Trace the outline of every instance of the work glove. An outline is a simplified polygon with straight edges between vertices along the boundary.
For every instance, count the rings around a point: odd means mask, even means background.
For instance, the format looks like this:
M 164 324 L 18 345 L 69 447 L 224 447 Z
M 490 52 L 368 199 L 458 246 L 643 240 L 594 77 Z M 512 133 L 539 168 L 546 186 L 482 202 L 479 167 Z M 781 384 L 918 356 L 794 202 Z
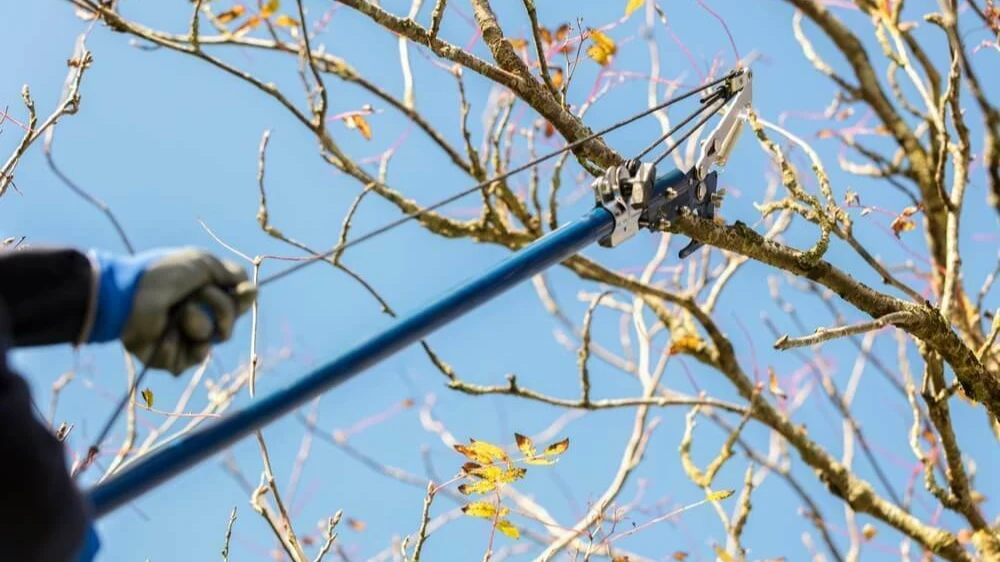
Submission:
M 206 359 L 213 343 L 229 340 L 236 319 L 250 308 L 256 296 L 256 287 L 248 281 L 246 271 L 235 263 L 217 258 L 205 251 L 193 247 L 145 252 L 134 256 L 120 256 L 94 252 L 90 254 L 98 272 L 93 324 L 88 341 L 101 342 L 120 339 L 127 350 L 151 367 L 165 369 L 176 375 Z

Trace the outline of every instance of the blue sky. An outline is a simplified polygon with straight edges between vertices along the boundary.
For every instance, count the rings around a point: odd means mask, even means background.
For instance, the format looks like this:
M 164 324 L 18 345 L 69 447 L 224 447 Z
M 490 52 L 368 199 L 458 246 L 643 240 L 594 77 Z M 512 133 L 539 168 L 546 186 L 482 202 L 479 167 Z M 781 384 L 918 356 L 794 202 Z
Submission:
M 262 131 L 271 130 L 267 175 L 271 220 L 280 230 L 319 249 L 333 245 L 344 213 L 360 187 L 319 159 L 314 139 L 272 99 L 202 62 L 173 52 L 132 49 L 126 37 L 98 27 L 87 41 L 96 61 L 84 79 L 81 112 L 62 121 L 56 134 L 56 160 L 75 181 L 110 205 L 139 249 L 195 244 L 225 253 L 197 223 L 202 220 L 227 242 L 248 254 L 297 254 L 269 238 L 257 227 L 257 151 Z M 126 507 L 99 523 L 105 547 L 99 560 L 217 560 L 229 511 L 238 505 L 231 560 L 262 560 L 275 543 L 243 493 L 213 458 L 136 502 L 145 517 Z M 555 323 L 527 283 L 430 337 L 434 349 L 467 381 L 496 385 L 513 372 L 525 386 L 566 397 L 576 397 L 576 354 L 554 341 Z M 269 393 L 392 322 L 354 281 L 329 267 L 317 264 L 262 291 L 260 345 L 266 352 L 290 345 L 294 355 L 260 380 L 258 393 Z M 411 397 L 421 404 L 429 392 L 436 396 L 435 413 L 461 441 L 471 437 L 509 444 L 514 431 L 531 435 L 550 425 L 562 412 L 525 401 L 453 394 L 416 347 L 325 395 L 318 420 L 322 428 L 345 428 Z M 340 541 L 353 560 L 364 559 L 389 546 L 391 539 L 417 530 L 423 491 L 380 476 L 324 442 L 316 442 L 303 473 L 297 527 L 304 533 L 338 509 L 367 524 L 360 532 L 343 527 Z M 410 224 L 347 252 L 344 262 L 363 274 L 398 311 L 409 311 L 501 259 L 507 251 L 486 245 L 437 238 Z M 804 59 L 791 34 L 791 10 L 781 1 L 714 0 L 711 5 L 727 21 L 742 57 L 755 50 L 755 109 L 772 122 L 785 110 L 822 112 L 834 90 Z M 0 106 L 23 121 L 19 90 L 27 82 L 43 116 L 56 104 L 75 37 L 85 28 L 66 1 L 20 2 L 0 23 Z M 426 204 L 471 184 L 424 135 L 362 90 L 329 78 L 330 114 L 374 106 L 372 141 L 332 123 L 339 145 L 359 160 L 380 153 L 407 135 L 390 166 L 390 185 Z M 124 250 L 108 223 L 55 179 L 36 144 L 17 168 L 17 187 L 0 201 L 0 236 L 26 236 L 29 242 Z M 607 410 L 573 420 L 562 432 L 573 444 L 558 466 L 532 470 L 523 487 L 565 524 L 574 520 L 575 509 L 600 495 L 617 468 L 633 413 Z M 63 393 L 57 418 L 76 422 L 72 445 L 83 449 L 124 386 L 120 349 L 114 344 L 84 349 L 77 360 L 66 346 L 18 352 L 15 360 L 33 384 L 39 404 L 48 404 L 50 382 L 81 361 L 86 371 Z M 749 371 L 771 365 L 784 377 L 802 367 L 795 354 L 771 351 L 772 338 L 759 318 L 765 313 L 794 335 L 798 330 L 767 296 L 768 268 L 750 263 L 724 295 L 716 314 Z M 396 38 L 342 7 L 318 41 L 395 96 L 403 93 Z M 903 488 L 914 460 L 905 443 L 910 414 L 877 374 L 868 371 L 859 390 L 855 410 L 898 489 Z M 800 535 L 812 527 L 795 513 L 800 501 L 772 476 L 756 493 L 745 542 L 754 558 L 806 559 Z M 382 462 L 422 475 L 421 447 L 426 446 L 439 473 L 450 474 L 462 459 L 419 425 L 415 407 L 352 437 L 351 444 Z M 662 419 L 637 478 L 646 480 L 646 502 L 690 503 L 703 495 L 684 477 L 676 452 L 684 428 L 682 409 L 655 411 Z M 966 282 L 977 289 L 995 263 L 998 246 L 996 214 L 986 206 L 983 170 L 973 171 L 962 228 Z M 751 134 L 744 134 L 720 182 L 731 191 L 722 212 L 728 221 L 757 222 L 767 160 Z M 682 550 L 710 560 L 709 538 L 724 542 L 724 533 L 709 506 L 685 514 L 682 527 L 665 524 L 624 541 L 623 546 L 656 555 Z M 664 3 L 671 25 L 701 69 L 718 54 L 731 66 L 733 53 L 719 23 L 693 0 Z M 455 80 L 411 49 L 419 110 L 451 141 L 460 144 Z M 304 108 L 295 58 L 228 48 L 218 52 L 228 61 L 282 87 Z M 480 557 L 488 539 L 488 524 L 464 519 L 448 525 L 427 544 L 427 560 Z M 926 254 L 919 232 L 905 233 L 901 243 L 887 234 L 888 214 L 856 219 L 858 235 L 874 253 L 893 263 Z M 960 405 L 953 412 L 965 451 L 974 452 L 980 476 L 1000 471 L 1000 458 L 980 410 Z M 577 2 L 539 2 L 539 18 L 550 27 L 581 17 L 585 26 L 601 26 L 620 18 L 625 1 Z M 836 170 L 837 145 L 817 142 L 840 199 L 848 188 L 860 192 L 863 203 L 899 212 L 907 203 L 887 186 L 859 179 Z M 586 122 L 595 130 L 646 107 L 646 82 L 626 80 L 589 111 Z M 279 481 L 286 482 L 303 434 L 302 424 L 290 417 L 265 430 Z M 187 3 L 123 3 L 124 14 L 147 25 L 176 32 L 187 29 Z M 839 418 L 826 401 L 816 394 L 798 418 L 835 456 L 841 455 Z M 621 45 L 615 68 L 647 73 L 650 61 L 637 16 L 610 32 Z M 614 268 L 640 267 L 652 255 L 657 239 L 645 234 L 614 250 L 592 247 L 583 253 Z M 657 26 L 664 77 L 697 78 L 688 56 Z M 595 360 L 594 393 L 610 397 L 634 395 L 640 390 L 630 379 Z M 609 136 L 608 142 L 626 155 L 646 145 L 660 130 L 652 118 Z M 599 289 L 557 269 L 549 278 L 571 317 L 583 318 L 577 291 Z M 230 370 L 246 360 L 250 321 L 242 320 L 232 340 L 216 350 L 218 368 Z M 479 143 L 491 84 L 466 72 L 474 139 Z M 356 233 L 398 217 L 395 209 L 371 196 L 356 217 Z M 838 529 L 843 529 L 843 510 L 796 460 L 798 473 Z M 509 36 L 523 36 L 528 24 L 519 1 L 493 2 Z M 783 286 L 810 328 L 833 321 L 823 306 Z M 702 387 L 725 399 L 735 394 L 720 375 L 687 362 L 686 367 Z M 721 432 L 702 421 L 694 454 L 702 465 L 715 455 Z M 467 45 L 473 30 L 450 6 L 440 36 Z M 184 384 L 158 372 L 148 378 L 159 404 L 170 404 Z M 827 258 L 879 286 L 845 245 L 834 243 Z M 851 346 L 841 341 L 824 347 L 844 382 L 855 359 Z M 585 60 L 570 89 L 577 104 L 595 84 L 597 66 Z M 248 476 L 255 482 L 261 460 L 252 440 L 232 450 Z M 619 318 L 605 310 L 595 320 L 595 338 L 614 347 Z M 718 487 L 738 488 L 746 463 L 738 457 L 719 476 Z M 973 57 L 988 92 L 1000 85 L 985 72 L 997 54 L 985 51 Z M 884 529 L 867 555 L 880 559 L 901 537 Z M 16 145 L 21 130 L 8 121 L 0 134 L 0 152 L 6 155 Z M 796 226 L 787 234 L 788 243 L 806 247 L 817 235 L 812 227 Z M 807 139 L 825 124 L 789 117 L 785 125 Z M 686 392 L 692 391 L 680 363 L 673 363 L 664 382 Z M 876 342 L 877 354 L 895 365 L 895 343 L 887 333 Z M 587 197 L 562 207 L 563 221 L 584 213 L 590 203 Z M 991 515 L 1000 485 L 978 478 Z M 867 39 L 870 23 L 860 14 L 840 11 Z M 306 1 L 311 20 L 330 8 L 329 1 Z M 385 0 L 385 9 L 405 15 L 409 2 Z M 924 29 L 940 56 L 946 53 L 942 37 Z M 872 479 L 870 467 L 857 455 L 857 473 Z M 765 444 L 762 428 L 752 425 L 746 435 Z M 633 498 L 639 481 L 632 480 L 619 499 Z M 816 46 L 828 46 L 809 25 Z M 453 2 L 464 14 L 472 13 L 466 2 Z M 429 2 L 418 21 L 429 22 Z M 848 319 L 863 317 L 845 305 Z M 435 515 L 452 507 L 440 500 Z M 268 262 L 265 275 L 283 266 Z M 567 181 L 580 172 L 570 164 Z M 958 528 L 947 514 L 942 525 Z M 476 54 L 489 58 L 480 42 Z

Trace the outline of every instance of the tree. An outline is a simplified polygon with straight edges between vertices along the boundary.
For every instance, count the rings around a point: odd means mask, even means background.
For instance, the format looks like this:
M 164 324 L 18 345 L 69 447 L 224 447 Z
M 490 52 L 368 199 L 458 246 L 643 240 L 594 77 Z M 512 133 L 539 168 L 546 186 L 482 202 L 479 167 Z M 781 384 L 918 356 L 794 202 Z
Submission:
M 756 143 L 766 157 L 765 194 L 748 186 L 761 182 L 724 173 L 722 181 L 751 194 L 756 210 L 729 196 L 716 222 L 689 215 L 642 236 L 656 241 L 639 270 L 629 272 L 609 253 L 578 255 L 561 265 L 574 278 L 554 285 L 558 271 L 533 280 L 537 297 L 560 325 L 559 342 L 578 350 L 575 391 L 529 376 L 479 382 L 425 341 L 421 348 L 450 391 L 481 407 L 486 395 L 502 395 L 511 408 L 540 403 L 569 412 L 629 411 L 624 443 L 600 445 L 620 459 L 610 479 L 571 490 L 589 499 L 578 514 L 561 516 L 519 489 L 546 471 L 568 479 L 566 464 L 536 465 L 575 454 L 561 439 L 565 416 L 532 438 L 517 433 L 501 449 L 436 420 L 430 400 L 420 407 L 422 424 L 452 450 L 453 463 L 438 477 L 429 459 L 426 476 L 391 467 L 352 446 L 350 430 L 328 432 L 317 423 L 317 407 L 299 419 L 308 431 L 388 478 L 427 489 L 422 511 L 406 509 L 417 529 L 379 557 L 416 559 L 437 543 L 435 558 L 453 559 L 447 525 L 460 515 L 485 518 L 492 528 L 484 560 L 521 554 L 545 561 L 567 552 L 574 559 L 648 560 L 709 553 L 724 561 L 769 558 L 855 560 L 865 553 L 961 560 L 1000 560 L 1000 528 L 975 461 L 995 465 L 1000 426 L 1000 314 L 987 303 L 997 271 L 995 233 L 977 242 L 967 225 L 995 224 L 1000 212 L 1000 116 L 986 85 L 1000 30 L 1000 11 L 990 2 L 942 0 L 935 6 L 889 0 L 786 0 L 753 4 L 772 11 L 770 33 L 789 25 L 805 60 L 822 76 L 833 97 L 804 99 L 775 118 L 756 107 L 734 160 L 748 161 Z M 471 0 L 471 17 L 458 2 L 414 0 L 406 14 L 367 0 L 236 3 L 194 0 L 183 31 L 160 30 L 129 15 L 129 3 L 71 0 L 80 18 L 97 25 L 85 33 L 120 33 L 141 47 L 199 60 L 283 108 L 316 144 L 323 161 L 359 188 L 343 222 L 339 242 L 349 240 L 355 215 L 367 199 L 381 199 L 434 235 L 517 251 L 572 217 L 573 198 L 564 195 L 571 182 L 585 194 L 590 177 L 630 156 L 600 137 L 529 171 L 526 182 L 513 178 L 488 184 L 475 218 L 465 219 L 404 194 L 411 182 L 389 175 L 390 164 L 411 145 L 434 147 L 440 160 L 478 184 L 557 146 L 584 138 L 598 128 L 587 121 L 591 107 L 619 99 L 622 119 L 637 111 L 633 101 L 645 90 L 649 106 L 738 65 L 768 64 L 766 52 L 741 59 L 727 24 L 742 16 L 732 5 L 723 16 L 701 0 L 690 7 L 719 25 L 706 43 L 715 49 L 732 41 L 734 51 L 702 63 L 685 45 L 674 6 L 633 0 L 616 7 L 616 20 L 594 21 L 602 7 Z M 257 437 L 264 470 L 256 487 L 236 462 L 225 463 L 281 545 L 280 559 L 319 559 L 345 542 L 337 536 L 339 510 L 317 534 L 304 531 L 280 490 L 262 432 Z M 621 497 L 642 473 L 660 417 L 684 409 L 677 446 L 686 483 L 660 483 L 675 499 L 659 507 Z M 93 60 L 82 40 L 71 65 L 66 101 L 40 126 L 27 93 L 28 122 L 23 140 L 0 174 L 6 189 L 20 155 L 80 104 L 81 77 Z M 397 38 L 402 86 L 381 86 L 353 66 L 345 41 L 383 41 L 387 33 Z M 637 542 L 653 526 L 712 509 L 721 523 L 689 547 Z M 277 194 L 266 189 L 269 133 L 264 131 L 258 154 L 259 227 L 269 236 L 312 257 L 325 251 L 295 238 L 268 211 Z M 258 364 L 255 308 L 248 366 L 212 385 L 205 414 L 221 414 L 245 385 L 253 398 Z M 790 491 L 800 512 L 768 514 L 782 528 L 804 533 L 802 547 L 791 540 L 754 542 L 752 509 Z M 378 137 L 375 114 L 385 111 L 419 131 L 370 158 L 355 158 L 343 143 Z M 297 71 L 306 97 L 238 64 L 233 48 L 272 55 Z M 120 470 L 156 445 L 177 416 L 137 447 L 136 410 L 153 408 L 153 394 L 131 405 L 125 440 L 105 474 Z M 358 281 L 388 316 L 397 314 L 375 285 L 344 264 L 342 251 L 324 260 Z M 421 107 L 424 99 L 451 96 L 456 85 L 460 128 Z M 727 315 L 724 303 L 756 299 L 766 332 L 748 330 L 751 319 Z M 660 57 L 667 48 L 688 55 L 692 68 L 669 79 Z M 621 69 L 615 58 L 647 44 L 649 71 Z M 707 244 L 685 261 L 673 261 L 667 251 L 681 235 Z M 678 168 L 689 168 L 704 130 L 699 128 L 673 155 Z M 342 17 L 363 33 L 324 37 L 326 26 Z M 579 287 L 582 321 L 557 297 Z M 365 427 L 416 405 L 409 399 L 360 423 Z M 289 476 L 294 491 L 310 450 L 306 440 Z M 336 98 L 349 89 L 371 101 L 351 110 Z M 624 398 L 600 397 L 605 385 L 631 389 Z M 472 105 L 485 106 L 483 127 L 468 122 Z M 269 256 L 242 254 L 257 275 Z M 677 115 L 659 111 L 654 115 L 665 134 Z M 56 175 L 73 185 L 56 166 L 48 142 L 43 148 Z M 695 429 L 699 420 L 721 429 L 717 436 Z M 628 384 L 604 383 L 616 372 L 628 375 Z M 458 29 L 475 30 L 474 40 L 464 44 Z M 236 515 L 234 509 L 226 533 L 225 559 Z M 106 206 L 74 186 L 113 219 Z M 448 511 L 441 498 L 465 507 Z M 496 532 L 518 540 L 501 544 Z M 174 411 L 184 412 L 190 391 Z M 188 386 L 193 393 L 205 369 Z

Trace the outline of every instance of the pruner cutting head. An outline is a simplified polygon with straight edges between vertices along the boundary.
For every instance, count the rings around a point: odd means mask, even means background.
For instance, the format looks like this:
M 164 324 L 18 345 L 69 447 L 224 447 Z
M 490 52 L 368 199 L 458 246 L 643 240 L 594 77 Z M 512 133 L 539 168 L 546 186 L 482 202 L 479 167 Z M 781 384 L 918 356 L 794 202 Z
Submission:
M 717 93 L 721 93 L 721 99 L 729 100 L 722 110 L 722 118 L 709 135 L 702 141 L 701 152 L 694 166 L 697 179 L 704 180 L 713 166 L 725 166 L 731 151 L 741 131 L 746 110 L 750 108 L 752 101 L 752 74 L 750 68 L 742 68 L 735 71 L 721 84 L 712 90 L 707 90 L 702 97 L 707 97 Z
M 744 113 L 751 105 L 751 70 L 739 68 L 703 91 L 702 104 L 716 104 L 722 99 L 724 104 L 712 113 L 721 112 L 721 120 L 702 143 L 701 154 L 689 171 L 674 170 L 663 175 L 657 175 L 655 164 L 631 159 L 622 165 L 609 167 L 593 184 L 597 205 L 609 211 L 614 218 L 614 230 L 599 242 L 604 247 L 615 247 L 632 237 L 640 228 L 662 229 L 680 217 L 690 215 L 712 220 L 717 207 L 721 205 L 722 192 L 717 189 L 718 173 L 710 168 L 725 164 L 741 130 Z M 693 239 L 679 254 L 680 259 L 686 258 L 703 244 Z

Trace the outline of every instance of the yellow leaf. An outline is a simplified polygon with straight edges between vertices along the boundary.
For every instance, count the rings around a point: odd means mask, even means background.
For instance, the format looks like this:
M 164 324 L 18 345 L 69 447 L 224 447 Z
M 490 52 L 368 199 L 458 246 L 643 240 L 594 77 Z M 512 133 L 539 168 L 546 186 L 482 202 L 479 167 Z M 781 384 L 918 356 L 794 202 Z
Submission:
M 492 459 L 471 448 L 461 444 L 455 444 L 454 448 L 456 451 L 479 464 L 492 464 Z M 468 463 L 462 467 L 463 469 L 470 464 Z
M 734 490 L 720 490 L 722 491 L 717 491 L 710 494 L 705 498 L 709 501 L 718 501 L 726 499 L 730 497 L 734 494 Z
M 154 395 L 152 389 L 147 388 L 141 391 L 141 395 L 147 407 L 148 408 L 152 408 L 154 401 Z
M 554 88 L 558 89 L 562 87 L 564 80 L 564 73 L 562 67 L 556 67 L 553 71 L 551 78 Z
M 503 449 L 496 445 L 483 441 L 479 441 L 475 439 L 470 439 L 470 448 L 487 457 L 493 460 L 498 460 L 509 461 L 509 457 Z
M 550 445 L 543 451 L 543 455 L 548 456 L 554 456 L 559 455 L 563 453 L 568 450 L 569 444 L 569 437 L 558 442 L 554 443 Z
M 475 493 L 484 494 L 496 488 L 496 484 L 494 481 L 486 480 L 482 480 L 471 484 L 463 484 L 457 487 L 460 493 L 467 495 Z
M 356 128 L 366 140 L 371 140 L 372 136 L 372 131 L 370 126 L 366 119 L 360 114 L 355 113 L 349 115 L 344 118 L 345 123 L 348 128 L 354 129 Z
M 529 457 L 534 457 L 537 452 L 532 440 L 528 437 L 515 432 L 514 436 L 518 449 L 525 455 Z
M 645 3 L 645 0 L 629 0 L 626 6 L 625 11 L 625 17 L 629 17 Z
M 231 22 L 244 14 L 246 8 L 241 4 L 237 4 L 228 10 L 219 14 L 216 19 L 221 23 L 224 24 Z
M 500 532 L 509 537 L 516 540 L 519 539 L 520 533 L 517 527 L 516 527 L 509 521 L 505 519 L 498 521 L 497 528 Z
M 279 26 L 293 28 L 297 28 L 299 24 L 297 20 L 285 14 L 281 14 L 275 19 L 275 24 Z
M 701 340 L 696 334 L 684 333 L 672 339 L 668 352 L 671 355 L 675 355 L 681 353 L 687 353 L 696 351 L 701 348 L 703 342 Z
M 468 516 L 488 519 L 492 519 L 498 516 L 497 506 L 493 504 L 485 502 L 473 502 L 462 507 L 462 511 Z M 502 508 L 499 512 L 499 517 L 503 517 L 508 512 L 508 508 Z
M 280 0 L 268 0 L 264 5 L 261 11 L 261 16 L 264 18 L 268 18 L 276 12 L 280 7 Z
M 257 15 L 253 15 L 249 18 L 234 31 L 233 35 L 237 37 L 241 36 L 245 34 L 259 25 L 262 19 Z
M 769 390 L 771 394 L 780 398 L 785 399 L 788 397 L 780 387 L 777 376 L 773 368 L 769 366 L 768 368 L 769 376 Z
M 865 540 L 870 540 L 877 534 L 877 530 L 871 523 L 866 523 L 863 527 L 862 531 L 863 537 L 864 535 Z
M 528 44 L 526 40 L 522 38 L 508 38 L 507 40 L 513 48 L 518 50 L 526 48 Z
M 611 58 L 617 51 L 617 47 L 614 41 L 601 31 L 594 29 L 589 29 L 589 35 L 593 44 L 587 51 L 588 56 L 603 67 L 610 63 Z
M 484 466 L 480 466 L 469 471 L 468 472 L 469 475 L 476 476 L 482 479 L 494 482 L 499 482 L 503 472 L 500 467 L 493 465 L 488 465 Z
M 556 463 L 558 459 L 549 459 L 541 457 L 532 457 L 530 458 L 524 459 L 524 463 L 532 465 L 551 465 Z
M 970 498 L 974 503 L 979 504 L 986 502 L 986 497 L 978 491 L 972 490 L 969 495 Z
M 510 483 L 523 478 L 526 472 L 526 469 L 521 467 L 514 467 L 503 471 L 500 475 L 497 480 L 498 483 Z
M 716 543 L 713 547 L 717 556 L 717 558 L 723 562 L 732 562 L 733 560 L 732 556 L 718 545 Z

